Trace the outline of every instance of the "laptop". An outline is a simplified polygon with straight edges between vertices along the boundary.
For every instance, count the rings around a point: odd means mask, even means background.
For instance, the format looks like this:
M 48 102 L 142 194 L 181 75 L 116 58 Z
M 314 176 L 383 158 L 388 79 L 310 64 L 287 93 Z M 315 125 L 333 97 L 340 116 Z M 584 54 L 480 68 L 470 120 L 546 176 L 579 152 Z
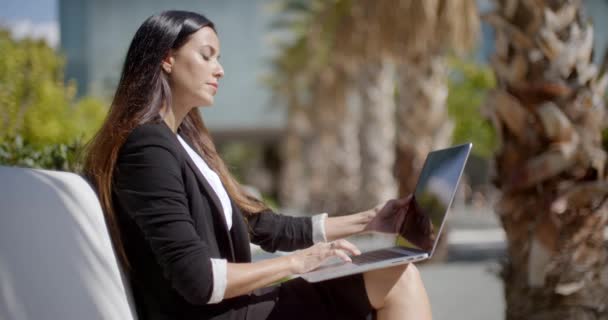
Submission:
M 351 256 L 352 262 L 330 260 L 316 269 L 298 276 L 310 282 L 317 282 L 378 269 L 425 260 L 431 258 L 436 247 L 451 204 L 455 195 L 464 168 L 472 147 L 472 143 L 468 143 L 430 152 L 427 157 L 417 182 L 413 197 L 403 219 L 398 219 L 400 226 L 395 226 L 396 231 L 394 246 L 366 252 L 358 256 Z

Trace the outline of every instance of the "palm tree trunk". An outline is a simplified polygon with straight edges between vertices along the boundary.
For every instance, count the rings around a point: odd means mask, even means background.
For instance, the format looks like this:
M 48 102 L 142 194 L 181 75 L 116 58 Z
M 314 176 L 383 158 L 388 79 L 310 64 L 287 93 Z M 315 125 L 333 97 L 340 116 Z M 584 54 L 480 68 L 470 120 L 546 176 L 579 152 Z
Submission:
M 488 96 L 486 107 L 500 140 L 496 157 L 496 184 L 503 192 L 496 209 L 506 232 L 509 258 L 503 269 L 507 319 L 608 319 L 608 271 L 604 232 L 608 215 L 608 184 L 605 177 L 606 154 L 601 147 L 601 131 L 604 127 L 605 108 L 603 100 L 607 77 L 598 77 L 595 66 L 590 63 L 593 35 L 592 26 L 581 16 L 580 1 L 500 1 L 496 12 L 484 17 L 496 30 L 496 53 L 491 61 L 500 86 Z
M 395 111 L 395 71 L 393 65 L 385 62 L 371 63 L 362 68 L 359 84 L 361 96 L 361 142 L 362 190 L 361 205 L 367 207 L 376 205 L 395 197 L 397 193 L 397 184 L 393 172 L 395 161 L 395 146 L 396 136 L 394 115 Z
M 290 100 L 290 106 L 288 110 L 286 134 L 284 138 L 281 151 L 284 159 L 281 173 L 279 193 L 280 200 L 283 207 L 287 212 L 304 212 L 309 202 L 309 180 L 307 176 L 307 167 L 304 156 L 306 149 L 307 138 L 310 134 L 310 120 L 304 108 L 300 107 L 293 97 Z
M 313 134 L 311 138 L 310 148 L 306 155 L 306 161 L 309 165 L 310 187 L 310 201 L 307 207 L 310 212 L 326 212 L 332 215 L 337 214 L 337 205 L 334 200 L 337 186 L 330 179 L 332 171 L 335 167 L 334 151 L 338 148 L 338 132 L 335 125 L 340 121 L 339 112 L 344 106 L 345 100 L 343 86 L 337 81 L 336 74 L 333 70 L 327 70 L 319 75 L 313 93 L 313 104 L 310 109 L 313 128 Z
M 341 214 L 345 214 L 368 208 L 362 206 L 358 202 L 361 184 L 361 160 L 359 140 L 361 101 L 356 87 L 347 82 L 346 89 L 343 93 L 344 102 L 335 106 L 338 110 L 338 121 L 334 124 L 337 136 L 335 148 L 330 156 L 333 160 L 329 178 L 331 187 L 328 189 L 331 200 L 335 207 L 336 213 Z
M 413 192 L 418 175 L 428 153 L 434 149 L 446 147 L 450 144 L 453 126 L 448 117 L 446 104 L 448 93 L 447 77 L 448 71 L 444 56 L 436 55 L 414 62 L 400 64 L 398 76 L 397 129 L 397 170 L 399 181 L 399 194 L 403 195 Z

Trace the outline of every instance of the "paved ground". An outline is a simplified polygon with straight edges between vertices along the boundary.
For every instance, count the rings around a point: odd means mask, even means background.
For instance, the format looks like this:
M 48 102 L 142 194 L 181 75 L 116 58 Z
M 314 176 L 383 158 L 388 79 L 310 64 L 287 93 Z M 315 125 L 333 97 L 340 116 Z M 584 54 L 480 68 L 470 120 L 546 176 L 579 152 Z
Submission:
M 496 275 L 497 263 L 489 260 L 481 262 L 453 262 L 444 264 L 420 266 L 421 274 L 431 301 L 434 319 L 439 320 L 477 320 L 504 319 L 504 304 L 501 280 Z
M 504 240 L 504 233 L 500 227 L 498 219 L 491 210 L 486 208 L 456 207 L 449 212 L 448 222 L 449 232 L 448 237 L 449 249 L 447 262 L 440 264 L 420 265 L 420 270 L 431 301 L 434 319 L 439 320 L 475 320 L 504 319 L 504 303 L 502 281 L 498 276 L 500 268 L 500 260 L 504 258 L 505 245 Z
M 500 262 L 505 256 L 504 234 L 495 215 L 488 209 L 479 209 L 458 207 L 451 210 L 448 222 L 449 230 L 448 240 L 449 246 L 447 263 L 424 265 L 420 266 L 421 273 L 431 301 L 434 319 L 439 320 L 475 320 L 504 319 L 504 303 L 502 281 L 498 275 L 500 268 Z

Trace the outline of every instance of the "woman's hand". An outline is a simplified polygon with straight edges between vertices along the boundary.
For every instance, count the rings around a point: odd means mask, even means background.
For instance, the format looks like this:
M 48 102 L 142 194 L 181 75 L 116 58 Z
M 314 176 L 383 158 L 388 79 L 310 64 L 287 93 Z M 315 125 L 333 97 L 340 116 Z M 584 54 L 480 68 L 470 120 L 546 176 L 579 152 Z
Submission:
M 415 245 L 419 247 L 420 249 L 430 251 L 434 245 L 435 239 L 435 232 L 433 224 L 427 212 L 423 210 L 415 199 L 409 203 L 409 205 L 407 214 L 400 230 L 399 234 Z
M 375 212 L 375 215 L 367 225 L 363 231 L 373 231 L 385 233 L 397 234 L 404 238 L 414 245 L 424 250 L 431 250 L 434 243 L 435 237 L 434 227 L 427 212 L 423 210 L 411 194 L 403 198 L 388 201 L 384 206 L 379 206 L 369 212 Z
M 365 226 L 364 231 L 373 231 L 385 233 L 399 233 L 400 227 L 403 223 L 408 212 L 408 209 L 413 198 L 411 194 L 399 199 L 388 200 L 384 205 L 380 205 L 370 210 L 370 222 Z
M 344 239 L 323 243 L 318 243 L 306 249 L 296 251 L 290 255 L 293 274 L 302 274 L 314 270 L 329 258 L 336 256 L 346 262 L 351 262 L 349 255 L 358 255 L 362 253 L 360 251 L 356 246 Z

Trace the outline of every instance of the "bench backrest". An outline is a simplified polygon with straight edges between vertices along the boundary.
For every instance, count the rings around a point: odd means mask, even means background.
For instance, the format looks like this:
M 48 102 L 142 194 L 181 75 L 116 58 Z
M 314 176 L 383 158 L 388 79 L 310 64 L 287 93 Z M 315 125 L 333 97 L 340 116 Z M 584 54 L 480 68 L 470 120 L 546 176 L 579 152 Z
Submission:
M 82 177 L 72 173 L 7 167 L 0 166 L 0 319 L 136 319 L 128 284 L 120 269 L 109 238 L 101 207 L 95 193 Z

